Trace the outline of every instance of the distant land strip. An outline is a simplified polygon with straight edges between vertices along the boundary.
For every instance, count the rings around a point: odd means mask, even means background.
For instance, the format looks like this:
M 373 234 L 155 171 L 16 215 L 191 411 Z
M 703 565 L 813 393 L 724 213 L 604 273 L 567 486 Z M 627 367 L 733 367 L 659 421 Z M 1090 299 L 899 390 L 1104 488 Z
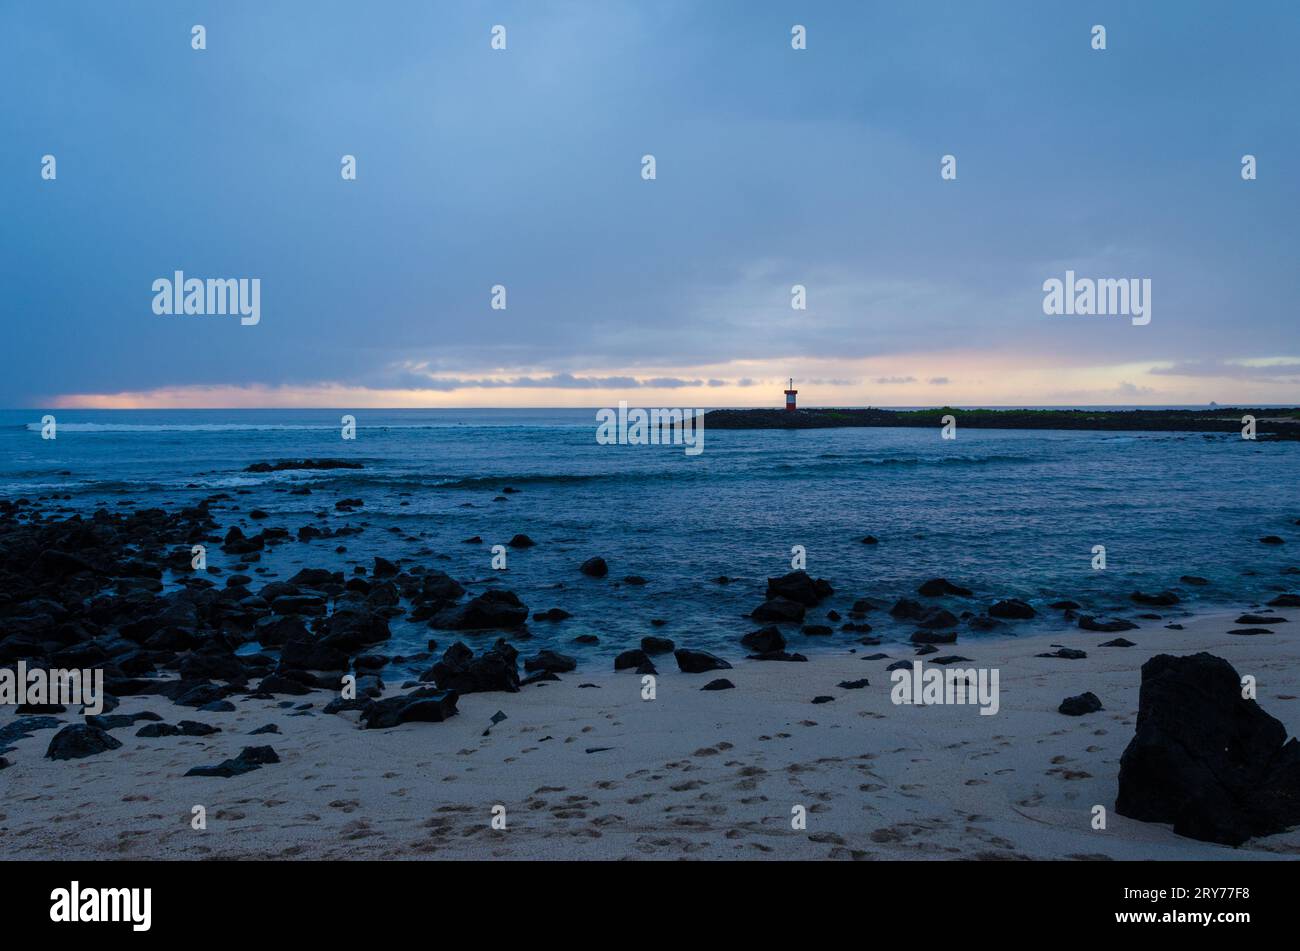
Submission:
M 1202 410 L 1086 409 L 958 409 L 944 407 L 918 410 L 895 410 L 868 408 L 735 409 L 714 409 L 704 414 L 704 424 L 711 429 L 810 429 L 852 427 L 941 427 L 944 416 L 952 415 L 960 428 L 1038 430 L 1080 430 L 1220 433 L 1242 435 L 1244 415 L 1255 417 L 1258 439 L 1300 440 L 1300 408 L 1216 408 Z

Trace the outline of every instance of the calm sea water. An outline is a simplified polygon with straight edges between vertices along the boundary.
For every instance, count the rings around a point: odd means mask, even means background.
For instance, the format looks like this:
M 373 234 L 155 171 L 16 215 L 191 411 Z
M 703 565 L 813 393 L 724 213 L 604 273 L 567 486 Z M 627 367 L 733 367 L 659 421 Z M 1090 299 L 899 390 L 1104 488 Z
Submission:
M 286 544 L 265 555 L 258 568 L 269 580 L 311 565 L 350 571 L 377 555 L 445 570 L 477 591 L 495 583 L 512 589 L 534 610 L 560 606 L 575 616 L 562 624 L 533 623 L 534 644 L 604 658 L 652 632 L 735 659 L 740 635 L 758 626 L 743 616 L 762 600 L 765 577 L 789 571 L 792 545 L 805 546 L 810 573 L 830 580 L 837 596 L 809 614 L 809 624 L 861 597 L 913 596 L 919 582 L 941 575 L 975 590 L 976 598 L 947 604 L 956 612 L 1016 596 L 1039 606 L 1068 597 L 1099 613 L 1136 614 L 1129 592 L 1177 588 L 1187 609 L 1241 604 L 1300 586 L 1284 569 L 1300 563 L 1300 443 L 1254 443 L 1220 436 L 960 430 L 955 442 L 921 429 L 853 429 L 781 432 L 705 430 L 705 452 L 692 458 L 679 447 L 597 445 L 595 410 L 359 411 L 356 441 L 340 439 L 339 411 L 64 411 L 58 412 L 58 439 L 41 439 L 38 411 L 0 411 L 0 497 L 58 496 L 68 510 L 187 504 L 220 491 L 233 497 L 214 513 L 224 527 L 365 525 L 340 556 L 333 541 Z M 332 456 L 361 462 L 361 471 L 246 473 L 253 461 Z M 412 650 L 449 634 L 398 621 L 391 650 Z M 491 570 L 489 546 L 528 533 L 538 547 L 509 553 L 508 572 Z M 795 632 L 791 649 L 852 645 L 857 635 L 807 639 Z M 912 630 L 877 611 L 869 620 L 885 638 L 904 637 Z M 577 566 L 593 554 L 608 559 L 609 579 L 586 579 Z M 335 500 L 363 498 L 364 508 L 352 514 L 335 513 Z M 1108 570 L 1091 569 L 1093 545 L 1107 546 Z M 583 632 L 600 636 L 600 646 L 580 649 L 568 643 Z M 1183 573 L 1210 579 L 1206 587 L 1179 585 Z M 643 588 L 618 583 L 634 573 L 650 580 Z M 1267 533 L 1288 539 L 1283 547 L 1259 544 Z M 271 513 L 263 523 L 245 517 L 255 507 Z M 297 484 L 313 488 L 309 497 L 287 494 Z M 725 587 L 712 582 L 720 574 L 741 579 Z M 868 533 L 881 539 L 874 547 L 859 542 Z M 507 485 L 520 491 L 494 502 Z M 211 564 L 230 564 L 214 549 Z M 1035 621 L 1010 630 L 1033 632 Z

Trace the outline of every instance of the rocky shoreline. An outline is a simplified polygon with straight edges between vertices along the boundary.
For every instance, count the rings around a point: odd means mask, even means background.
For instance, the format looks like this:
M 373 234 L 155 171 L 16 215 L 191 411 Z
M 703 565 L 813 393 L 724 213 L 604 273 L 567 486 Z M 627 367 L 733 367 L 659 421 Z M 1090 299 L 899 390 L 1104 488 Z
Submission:
M 307 567 L 284 579 L 254 581 L 249 571 L 268 549 L 348 534 L 356 529 L 272 528 L 248 536 L 235 525 L 223 532 L 216 515 L 227 498 L 219 494 L 171 512 L 159 508 L 54 518 L 28 500 L 0 501 L 0 666 L 102 669 L 108 700 L 103 712 L 67 723 L 61 706 L 32 704 L 0 727 L 0 754 L 11 754 L 17 741 L 54 729 L 45 758 L 80 761 L 119 751 L 127 737 L 207 737 L 219 729 L 196 716 L 225 715 L 257 700 L 295 716 L 338 715 L 366 730 L 386 730 L 412 723 L 445 723 L 458 715 L 463 699 L 476 694 L 515 694 L 532 685 L 554 685 L 581 666 L 577 659 L 551 647 L 521 654 L 530 621 L 555 622 L 568 616 L 560 607 L 533 612 L 511 591 L 493 587 L 471 598 L 463 584 L 439 569 L 377 557 L 352 572 Z M 971 661 L 951 650 L 961 630 L 1015 634 L 1015 622 L 1037 618 L 1040 609 L 1013 597 L 978 606 L 969 588 L 941 577 L 920 583 L 913 597 L 856 599 L 843 618 L 836 609 L 809 618 L 835 592 L 830 581 L 794 571 L 769 580 L 731 659 L 648 635 L 613 658 L 614 672 L 707 674 L 751 664 L 775 670 L 808 664 L 806 655 L 789 650 L 788 634 L 836 643 L 861 660 L 887 660 L 882 677 L 918 662 L 946 667 Z M 1260 735 L 1257 762 L 1242 765 L 1244 776 L 1191 818 L 1141 788 L 1167 782 L 1171 774 L 1224 776 L 1212 748 L 1174 768 L 1147 756 L 1129 784 L 1127 814 L 1178 823 L 1198 837 L 1234 844 L 1287 827 L 1300 791 L 1300 755 L 1280 725 L 1264 713 L 1233 714 L 1225 697 L 1220 718 Z M 1226 633 L 1233 639 L 1272 635 L 1289 620 L 1276 612 L 1300 606 L 1300 596 L 1281 585 L 1275 598 L 1247 607 Z M 270 745 L 252 743 L 219 763 L 191 763 L 184 776 L 230 779 L 280 763 L 273 736 Z M 392 619 L 425 623 L 432 635 L 489 639 L 478 650 L 457 639 L 442 650 L 434 638 L 416 658 L 385 654 Z M 1067 599 L 1047 606 L 1066 625 L 1083 632 L 1116 633 L 1139 630 L 1135 619 L 1096 616 Z M 869 620 L 875 613 L 912 626 L 910 658 L 863 650 L 883 645 Z M 1150 608 L 1170 609 L 1182 600 L 1174 589 L 1131 594 L 1137 619 L 1164 620 Z M 1138 733 L 1163 716 L 1167 733 L 1183 722 L 1178 747 L 1189 750 L 1186 703 L 1175 697 L 1182 718 L 1139 712 Z M 238 560 L 233 571 L 194 568 L 196 545 L 219 549 Z M 1082 716 L 1101 709 L 1097 695 L 1087 692 L 1061 700 L 1060 714 Z M 396 689 L 381 674 L 399 660 L 423 671 Z M 1240 813 L 1222 805 L 1240 800 L 1239 787 L 1275 789 Z M 1036 655 L 1079 662 L 1089 654 L 1073 645 Z M 714 693 L 736 688 L 731 673 L 695 688 Z M 595 579 L 608 573 L 603 558 L 591 558 L 577 569 Z M 1161 750 L 1168 744 L 1148 729 L 1143 748 Z M 867 677 L 841 680 L 842 690 L 866 687 Z M 1133 641 L 1116 637 L 1101 648 L 1133 647 Z M 171 702 L 167 715 L 139 705 Z M 277 734 L 274 722 L 246 732 Z M 1218 736 L 1226 727 L 1210 724 L 1204 735 Z M 821 693 L 809 702 L 824 705 L 835 697 Z M 134 713 L 114 712 L 130 697 Z M 1218 694 L 1228 681 L 1217 671 Z
M 920 410 L 896 410 L 873 408 L 801 408 L 790 412 L 783 409 L 715 409 L 704 414 L 704 426 L 715 429 L 811 429 L 849 427 L 879 427 L 942 428 L 946 415 L 954 417 L 959 428 L 1031 430 L 1060 430 L 1178 432 L 1241 435 L 1244 415 L 1255 417 L 1258 440 L 1300 440 L 1300 408 L 1218 408 L 1203 410 L 1070 410 L 962 409 L 946 407 Z

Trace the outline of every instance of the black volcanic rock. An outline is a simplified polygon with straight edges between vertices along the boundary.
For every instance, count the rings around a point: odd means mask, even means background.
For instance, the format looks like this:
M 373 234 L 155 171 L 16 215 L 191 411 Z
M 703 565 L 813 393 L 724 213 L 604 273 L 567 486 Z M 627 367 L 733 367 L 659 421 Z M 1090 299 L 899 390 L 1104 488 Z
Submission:
M 441 660 L 421 676 L 422 682 L 432 680 L 440 690 L 450 690 L 459 695 L 493 691 L 519 692 L 519 679 L 517 665 L 518 652 L 509 644 L 499 639 L 494 646 L 476 657 L 468 646 L 458 641 L 445 651 Z
M 745 634 L 741 639 L 742 646 L 759 653 L 784 650 L 786 641 L 779 629 L 772 624 L 756 631 Z
M 939 608 L 929 609 L 917 622 L 920 628 L 932 630 L 955 627 L 958 623 L 957 617 L 945 609 Z
M 45 757 L 55 760 L 77 759 L 86 757 L 121 747 L 122 743 L 103 729 L 92 725 L 80 724 L 63 727 L 51 740 Z
M 1115 619 L 1107 621 L 1102 620 L 1086 615 L 1079 618 L 1078 626 L 1082 629 L 1102 633 L 1117 633 L 1138 628 L 1138 625 L 1124 619 Z
M 311 692 L 311 688 L 307 684 L 287 676 L 273 673 L 263 678 L 257 688 L 257 693 L 277 695 L 305 695 Z
M 766 621 L 780 623 L 799 623 L 803 621 L 805 614 L 805 606 L 801 603 L 781 597 L 768 599 L 752 612 L 750 616 L 757 621 Z
M 267 462 L 254 463 L 243 470 L 250 473 L 265 473 L 290 470 L 321 470 L 344 469 L 363 469 L 362 463 L 343 460 L 326 458 L 324 459 L 282 460 L 273 463 Z
M 640 646 L 643 651 L 648 655 L 655 655 L 669 653 L 675 650 L 675 643 L 670 639 L 652 636 L 646 636 L 641 639 Z
M 889 612 L 893 617 L 903 620 L 911 620 L 918 621 L 925 617 L 930 608 L 914 600 L 905 598 L 897 600 Z
M 513 536 L 507 544 L 513 548 L 528 548 L 537 545 L 528 535 L 520 533 Z
M 452 607 L 438 613 L 429 623 L 436 628 L 458 630 L 510 629 L 521 627 L 528 619 L 529 610 L 512 591 L 494 590 L 487 591 L 463 605 Z
M 924 582 L 918 589 L 918 593 L 923 596 L 932 597 L 946 596 L 950 595 L 954 596 L 969 597 L 973 592 L 969 589 L 951 582 L 944 578 L 935 578 Z
M 1280 595 L 1267 602 L 1267 605 L 1271 607 L 1300 607 L 1300 595 L 1292 594 L 1289 593 Z
M 588 559 L 581 564 L 580 571 L 585 575 L 596 578 L 605 578 L 608 574 L 608 566 L 604 558 L 597 556 Z
M 228 778 L 258 769 L 263 765 L 277 763 L 281 761 L 271 746 L 261 746 L 259 747 L 245 747 L 236 758 L 226 760 L 215 766 L 201 766 L 190 769 L 183 775 L 192 776 Z
M 1168 590 L 1153 594 L 1136 591 L 1129 596 L 1136 603 L 1151 606 L 1170 606 L 1179 603 L 1180 599 L 1175 593 Z
M 678 649 L 673 653 L 679 668 L 683 673 L 700 673 L 714 670 L 731 669 L 731 665 L 727 662 L 708 652 L 685 649 Z
M 618 654 L 614 660 L 614 670 L 634 669 L 650 663 L 649 658 L 642 649 L 631 649 Z
M 719 678 L 710 682 L 699 689 L 707 691 L 713 691 L 730 689 L 734 689 L 735 685 L 731 681 L 724 678 Z
M 1036 615 L 1035 610 L 1027 603 L 1018 599 L 1005 599 L 996 603 L 989 608 L 988 613 L 992 618 L 1009 619 L 1033 619 Z
M 1070 716 L 1079 716 L 1098 711 L 1103 709 L 1100 699 L 1094 693 L 1086 692 L 1080 695 L 1066 698 L 1059 706 L 1058 711 L 1063 714 Z
M 1143 665 L 1135 735 L 1121 757 L 1116 811 L 1139 821 L 1172 823 L 1175 834 L 1235 846 L 1255 836 L 1271 835 L 1300 823 L 1300 742 L 1288 736 L 1286 728 L 1251 700 L 1243 699 L 1239 674 L 1227 661 L 1204 652 L 1189 656 L 1157 655 Z
M 805 570 L 796 570 L 778 578 L 769 578 L 767 582 L 766 596 L 769 600 L 782 598 L 799 603 L 807 607 L 814 606 L 823 599 L 833 594 L 833 589 L 825 579 L 812 579 Z
M 135 735 L 144 738 L 151 738 L 177 736 L 204 736 L 219 732 L 219 728 L 192 720 L 183 720 L 175 725 L 158 722 L 147 724 L 139 729 Z
M 524 661 L 524 670 L 530 672 L 543 671 L 553 673 L 571 672 L 577 668 L 577 662 L 575 658 L 545 648 Z
M 1126 639 L 1121 637 L 1103 643 L 1098 646 L 1105 647 L 1131 647 L 1136 646 L 1135 643 Z
M 451 690 L 436 692 L 421 688 L 407 695 L 369 701 L 362 710 L 360 720 L 365 729 L 384 729 L 411 722 L 442 722 L 457 714 L 457 693 Z

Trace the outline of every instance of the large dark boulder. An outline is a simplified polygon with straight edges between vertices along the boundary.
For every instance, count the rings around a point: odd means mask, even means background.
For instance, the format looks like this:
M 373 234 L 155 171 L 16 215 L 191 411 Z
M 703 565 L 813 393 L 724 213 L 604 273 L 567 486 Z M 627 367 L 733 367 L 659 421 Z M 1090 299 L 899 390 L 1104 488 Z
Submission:
M 902 598 L 897 601 L 890 610 L 890 614 L 897 619 L 919 621 L 929 613 L 930 608 L 912 599 Z
M 1079 695 L 1065 698 L 1057 708 L 1060 713 L 1070 716 L 1080 716 L 1090 713 L 1099 711 L 1103 709 L 1100 699 L 1093 693 L 1089 691 Z
M 777 598 L 782 598 L 799 603 L 805 606 L 814 606 L 823 599 L 834 593 L 831 585 L 824 579 L 813 579 L 804 570 L 796 570 L 778 578 L 768 578 L 766 596 L 769 600 Z
M 763 653 L 783 650 L 786 646 L 786 642 L 780 630 L 775 625 L 770 625 L 756 631 L 745 634 L 741 639 L 742 645 L 758 653 Z
M 442 659 L 420 678 L 424 681 L 433 680 L 441 690 L 451 690 L 459 694 L 500 691 L 519 692 L 519 677 L 517 667 L 518 652 L 503 640 L 498 640 L 494 646 L 475 657 L 471 649 L 461 642 L 456 642 L 444 652 Z
M 685 649 L 677 649 L 674 654 L 680 670 L 685 673 L 700 673 L 714 670 L 731 669 L 731 665 L 727 662 L 708 652 Z
M 184 775 L 193 776 L 227 778 L 253 771 L 264 765 L 278 763 L 280 759 L 272 747 L 268 746 L 244 747 L 238 756 L 213 766 L 203 766 L 191 768 Z
M 231 527 L 225 537 L 222 548 L 227 554 L 242 555 L 261 551 L 265 546 L 264 538 L 260 534 L 247 538 L 238 527 Z
M 675 648 L 675 643 L 671 639 L 652 636 L 646 636 L 641 639 L 640 646 L 643 651 L 648 655 L 657 655 L 672 652 Z
M 52 738 L 47 750 L 46 757 L 55 760 L 62 760 L 82 758 L 121 747 L 122 743 L 102 728 L 86 724 L 65 726 Z
M 500 590 L 490 590 L 463 605 L 439 612 L 430 623 L 432 627 L 455 630 L 512 629 L 522 626 L 528 620 L 529 610 L 512 591 Z
M 583 562 L 580 567 L 580 571 L 587 576 L 597 578 L 605 578 L 608 574 L 608 565 L 603 557 L 595 556 Z
M 375 613 L 364 603 L 339 601 L 336 606 L 334 613 L 324 620 L 321 630 L 321 644 L 349 654 L 358 653 L 363 647 L 390 639 L 390 631 L 387 619 Z
M 1004 619 L 1033 619 L 1036 615 L 1035 610 L 1027 603 L 1018 599 L 1004 599 L 991 606 L 988 611 L 990 617 Z
M 615 671 L 627 669 L 637 669 L 651 662 L 645 651 L 638 648 L 624 651 L 617 655 L 614 660 L 614 667 Z
M 553 673 L 561 673 L 570 672 L 576 669 L 577 663 L 576 658 L 547 649 L 543 649 L 533 656 L 526 659 L 524 663 L 524 669 L 528 672 L 536 672 L 541 671 Z
M 957 617 L 945 609 L 935 608 L 927 611 L 925 615 L 918 620 L 918 626 L 924 629 L 935 630 L 956 627 L 958 623 Z
M 764 621 L 780 623 L 801 623 L 805 615 L 805 607 L 802 603 L 782 597 L 775 597 L 768 600 L 755 609 L 750 616 L 757 621 Z
M 918 593 L 923 596 L 932 597 L 946 596 L 950 595 L 954 596 L 969 597 L 973 592 L 969 589 L 951 582 L 944 578 L 935 578 L 924 582 L 918 589 Z
M 1300 823 L 1300 741 L 1287 738 L 1287 729 L 1252 700 L 1243 699 L 1239 673 L 1225 660 L 1204 652 L 1189 656 L 1157 655 L 1143 665 L 1135 736 L 1121 757 L 1116 811 L 1140 821 L 1172 823 L 1175 834 L 1236 846 L 1255 836 L 1271 835 Z
M 1092 616 L 1084 615 L 1079 618 L 1078 625 L 1080 629 L 1104 633 L 1116 633 L 1139 628 L 1135 623 L 1122 619 L 1115 619 L 1107 621 L 1096 618 Z
M 1135 591 L 1129 597 L 1136 603 L 1151 606 L 1173 606 L 1181 601 L 1176 593 L 1166 590 L 1154 594 Z
M 428 688 L 421 688 L 409 694 L 381 700 L 372 700 L 362 710 L 360 719 L 365 729 L 380 729 L 393 727 L 410 722 L 441 722 L 457 714 L 457 695 L 455 691 L 435 692 Z

